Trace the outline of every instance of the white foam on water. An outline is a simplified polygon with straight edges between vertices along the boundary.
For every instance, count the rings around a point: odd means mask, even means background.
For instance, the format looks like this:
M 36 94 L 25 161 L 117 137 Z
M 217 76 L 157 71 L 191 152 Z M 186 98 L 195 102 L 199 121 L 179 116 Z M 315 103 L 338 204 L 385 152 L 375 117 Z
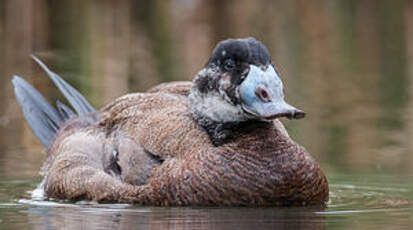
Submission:
M 30 191 L 31 196 L 32 200 L 41 201 L 46 199 L 46 198 L 44 190 L 44 180 L 32 191 Z

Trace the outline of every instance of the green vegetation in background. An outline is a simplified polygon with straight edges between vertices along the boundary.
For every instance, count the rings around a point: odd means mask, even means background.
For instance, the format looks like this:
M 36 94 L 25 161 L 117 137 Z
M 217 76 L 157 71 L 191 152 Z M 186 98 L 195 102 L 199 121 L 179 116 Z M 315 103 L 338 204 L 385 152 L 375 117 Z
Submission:
M 334 80 L 332 76 L 325 76 L 333 82 L 332 87 L 340 87 L 349 83 L 352 85 L 356 82 L 358 77 L 356 66 L 356 52 L 357 52 L 355 43 L 357 38 L 355 32 L 355 10 L 357 2 L 352 0 L 344 1 L 335 0 L 327 3 L 327 11 L 331 19 L 332 27 L 334 27 L 338 33 L 337 37 L 338 41 L 333 41 L 338 51 L 335 55 L 338 60 L 336 62 L 337 64 L 336 69 L 340 71 L 333 74 L 342 79 L 338 80 Z M 326 109 L 326 117 L 331 118 L 330 122 L 324 124 L 323 131 L 326 132 L 326 138 L 324 149 L 325 154 L 330 162 L 342 162 L 336 166 L 341 169 L 347 169 L 351 166 L 341 159 L 347 159 L 346 155 L 350 155 L 349 151 L 350 147 L 348 141 L 351 134 L 348 130 L 349 122 L 347 119 L 343 120 L 338 118 L 343 114 L 348 114 L 347 109 L 352 109 L 355 107 L 351 106 L 343 107 L 342 103 L 335 103 L 333 96 Z M 337 82 L 342 82 L 338 84 Z
M 87 1 L 50 1 L 50 24 L 50 30 L 54 32 L 50 34 L 50 45 L 56 54 L 53 59 L 56 63 L 53 64 L 49 63 L 47 64 L 51 66 L 55 72 L 59 74 L 75 88 L 79 90 L 85 97 L 90 99 L 93 95 L 90 74 L 90 45 L 88 42 L 90 34 L 88 31 L 88 22 L 87 11 L 89 6 Z M 61 98 L 61 94 L 56 91 L 55 98 Z
M 392 1 L 380 0 L 378 3 L 378 17 L 380 28 L 380 37 L 379 35 L 380 49 L 379 53 L 380 59 L 379 92 L 379 105 L 381 108 L 380 117 L 378 125 L 380 129 L 387 130 L 398 130 L 405 126 L 403 118 L 403 109 L 406 105 L 407 100 L 408 84 L 406 73 L 406 49 L 404 17 L 405 17 L 404 11 L 405 1 L 396 0 Z
M 153 47 L 153 52 L 157 58 L 157 68 L 161 76 L 162 81 L 171 81 L 179 79 L 179 75 L 176 66 L 177 66 L 176 53 L 173 45 L 175 42 L 171 34 L 170 28 L 171 24 L 170 22 L 171 18 L 169 13 L 170 3 L 169 1 L 154 0 L 152 1 L 145 1 L 134 4 L 134 14 L 135 19 L 143 22 L 146 31 L 152 41 Z
M 287 63 L 294 68 L 290 68 L 289 76 L 283 77 L 291 79 L 291 84 L 286 85 L 286 97 L 290 103 L 300 108 L 309 103 L 308 99 L 311 97 L 305 96 L 308 92 L 304 83 L 305 74 L 304 71 L 304 48 L 305 43 L 303 40 L 303 28 L 300 20 L 297 16 L 299 13 L 296 2 L 292 1 L 287 4 L 288 8 L 281 22 L 281 32 L 282 38 L 287 46 L 288 52 L 283 55 L 287 55 Z M 292 122 L 286 121 L 287 126 L 286 127 L 291 136 L 299 143 L 303 143 L 303 135 L 298 135 L 303 132 L 306 124 L 302 122 Z M 274 57 L 273 61 L 277 63 L 277 61 Z M 268 41 L 269 43 L 273 43 L 275 41 Z M 301 108 L 305 110 L 306 112 L 306 108 Z

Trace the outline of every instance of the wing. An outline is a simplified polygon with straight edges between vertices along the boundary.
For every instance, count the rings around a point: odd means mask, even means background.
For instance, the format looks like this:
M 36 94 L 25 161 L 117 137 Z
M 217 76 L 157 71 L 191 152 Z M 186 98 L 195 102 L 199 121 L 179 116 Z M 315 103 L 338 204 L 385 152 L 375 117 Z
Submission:
M 170 87 L 174 85 L 165 85 L 149 91 L 152 93 L 131 94 L 123 96 L 113 103 L 105 107 L 102 111 L 102 119 L 98 124 L 105 129 L 108 134 L 114 132 L 123 133 L 132 139 L 146 151 L 160 159 L 164 160 L 170 157 L 181 157 L 185 154 L 189 154 L 194 149 L 203 145 L 211 145 L 210 139 L 205 131 L 197 125 L 188 109 L 187 102 L 187 97 L 181 94 L 168 93 L 177 89 L 177 88 Z M 189 85 L 185 83 L 181 87 L 188 89 Z

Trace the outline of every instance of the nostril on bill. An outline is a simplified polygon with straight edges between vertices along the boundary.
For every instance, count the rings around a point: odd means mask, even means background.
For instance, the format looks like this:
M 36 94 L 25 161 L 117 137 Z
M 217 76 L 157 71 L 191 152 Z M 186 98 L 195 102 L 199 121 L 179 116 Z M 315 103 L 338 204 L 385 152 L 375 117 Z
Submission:
M 302 110 L 297 110 L 296 112 L 295 110 L 292 117 L 295 119 L 300 119 L 305 117 L 306 116 L 305 112 L 301 111 Z
M 255 92 L 256 96 L 261 100 L 264 102 L 271 102 L 271 99 L 270 95 L 266 89 L 259 87 Z

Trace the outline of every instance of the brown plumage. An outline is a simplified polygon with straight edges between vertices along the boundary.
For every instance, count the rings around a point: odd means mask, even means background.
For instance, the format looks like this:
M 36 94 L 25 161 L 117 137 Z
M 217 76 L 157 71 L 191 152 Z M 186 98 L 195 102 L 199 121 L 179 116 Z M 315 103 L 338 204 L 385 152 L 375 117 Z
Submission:
M 328 198 L 328 183 L 322 171 L 306 150 L 291 139 L 280 121 L 276 119 L 271 121 L 252 119 L 235 123 L 221 130 L 213 126 L 216 133 L 209 132 L 192 110 L 193 106 L 187 97 L 199 86 L 189 82 L 175 82 L 162 84 L 142 93 L 129 94 L 117 99 L 99 111 L 70 118 L 60 127 L 48 150 L 42 173 L 44 177 L 44 190 L 49 197 L 77 200 L 81 199 L 111 202 L 125 202 L 146 205 L 175 206 L 189 205 L 204 206 L 247 206 L 324 205 Z

